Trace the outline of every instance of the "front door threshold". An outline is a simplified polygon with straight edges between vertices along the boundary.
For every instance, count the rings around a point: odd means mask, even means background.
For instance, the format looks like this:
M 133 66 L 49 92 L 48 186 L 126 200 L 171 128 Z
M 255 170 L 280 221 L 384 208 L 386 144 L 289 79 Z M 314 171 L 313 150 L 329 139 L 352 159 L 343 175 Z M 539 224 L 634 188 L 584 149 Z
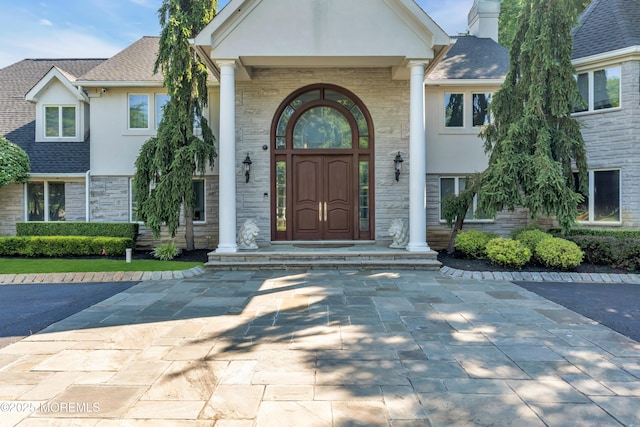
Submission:
M 275 246 L 276 245 L 315 245 L 320 246 L 324 245 L 328 246 L 339 245 L 375 245 L 377 241 L 373 240 L 292 240 L 290 241 L 271 241 L 270 244 Z

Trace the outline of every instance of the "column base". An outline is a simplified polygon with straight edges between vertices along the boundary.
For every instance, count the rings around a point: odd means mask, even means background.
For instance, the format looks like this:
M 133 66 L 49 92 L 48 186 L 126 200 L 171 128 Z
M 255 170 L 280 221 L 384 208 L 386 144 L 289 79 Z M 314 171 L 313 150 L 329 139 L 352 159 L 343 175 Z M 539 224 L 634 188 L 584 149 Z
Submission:
M 406 248 L 407 251 L 412 252 L 422 252 L 427 253 L 432 252 L 432 251 L 428 245 L 429 244 L 423 243 L 409 243 Z
M 215 251 L 217 253 L 237 253 L 238 249 L 236 244 L 230 245 L 221 244 L 218 247 Z

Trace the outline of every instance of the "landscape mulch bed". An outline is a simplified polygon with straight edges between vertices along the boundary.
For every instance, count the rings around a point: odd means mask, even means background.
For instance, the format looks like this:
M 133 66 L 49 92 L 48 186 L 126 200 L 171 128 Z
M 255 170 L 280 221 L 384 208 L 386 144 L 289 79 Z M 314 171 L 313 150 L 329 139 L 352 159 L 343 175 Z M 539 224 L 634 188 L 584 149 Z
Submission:
M 474 271 L 487 271 L 510 272 L 518 271 L 529 272 L 560 272 L 564 271 L 582 273 L 631 273 L 627 270 L 609 267 L 604 265 L 600 265 L 588 263 L 583 263 L 575 268 L 568 270 L 550 269 L 538 264 L 532 263 L 525 265 L 522 269 L 508 268 L 492 264 L 488 259 L 473 259 L 465 258 L 461 253 L 457 251 L 452 254 L 448 254 L 446 249 L 438 252 L 438 260 L 445 266 L 461 270 Z
M 182 250 L 178 256 L 173 259 L 173 261 L 194 262 L 201 262 L 205 263 L 209 260 L 207 254 L 213 250 L 210 249 L 197 249 L 190 251 Z M 132 253 L 132 259 L 155 259 L 152 254 L 152 250 L 137 250 Z M 115 257 L 118 259 L 124 259 L 124 257 Z

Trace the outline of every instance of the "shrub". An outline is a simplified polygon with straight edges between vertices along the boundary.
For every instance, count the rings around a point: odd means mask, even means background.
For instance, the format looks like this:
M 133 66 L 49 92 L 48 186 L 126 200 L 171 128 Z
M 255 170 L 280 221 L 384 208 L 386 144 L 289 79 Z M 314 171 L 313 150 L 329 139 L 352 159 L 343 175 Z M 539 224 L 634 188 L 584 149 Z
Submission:
M 599 236 L 586 236 L 568 236 L 567 239 L 577 244 L 584 253 L 584 260 L 593 264 L 608 265 L 612 266 L 618 264 L 620 260 L 619 248 L 622 241 L 619 239 L 613 237 Z
M 615 266 L 626 269 L 636 271 L 640 270 L 640 239 L 625 239 L 624 243 L 619 248 L 619 254 L 618 261 Z
M 595 228 L 578 227 L 570 229 L 563 237 L 572 236 L 589 236 L 612 237 L 621 239 L 632 238 L 640 238 L 640 229 L 610 228 Z M 550 232 L 555 235 L 559 236 L 563 235 L 560 229 L 551 229 Z
M 152 252 L 152 254 L 154 257 L 163 261 L 168 261 L 173 259 L 180 254 L 181 250 L 174 242 L 169 242 L 161 245 L 155 248 Z
M 482 258 L 486 257 L 486 246 L 488 242 L 497 236 L 494 234 L 471 230 L 469 231 L 462 231 L 456 236 L 455 243 L 455 247 L 467 257 L 472 258 Z
M 525 245 L 533 254 L 535 251 L 535 249 L 540 242 L 545 239 L 552 238 L 553 236 L 541 230 L 537 229 L 528 229 L 530 230 L 525 230 L 517 234 L 517 237 L 514 237 L 515 240 L 519 241 Z
M 584 254 L 577 244 L 571 241 L 559 238 L 549 238 L 541 241 L 535 249 L 535 256 L 538 261 L 547 267 L 551 268 L 568 269 L 576 267 L 582 262 Z
M 11 236 L 9 237 L 0 237 L 0 256 L 44 257 L 81 256 L 99 255 L 103 254 L 114 256 L 120 256 L 125 254 L 127 248 L 133 248 L 133 240 L 128 238 L 102 237 L 78 236 Z
M 522 268 L 531 258 L 531 251 L 522 243 L 516 240 L 498 237 L 489 241 L 486 246 L 487 255 L 491 262 L 495 264 L 507 267 Z
M 22 222 L 16 224 L 16 234 L 19 236 L 91 236 L 118 237 L 129 238 L 135 241 L 138 231 L 139 224 L 135 223 L 111 223 L 89 222 Z
M 521 233 L 533 230 L 543 231 L 541 226 L 535 223 L 531 223 L 526 226 L 519 228 L 513 230 L 510 234 L 512 239 L 517 240 L 519 240 L 519 236 Z

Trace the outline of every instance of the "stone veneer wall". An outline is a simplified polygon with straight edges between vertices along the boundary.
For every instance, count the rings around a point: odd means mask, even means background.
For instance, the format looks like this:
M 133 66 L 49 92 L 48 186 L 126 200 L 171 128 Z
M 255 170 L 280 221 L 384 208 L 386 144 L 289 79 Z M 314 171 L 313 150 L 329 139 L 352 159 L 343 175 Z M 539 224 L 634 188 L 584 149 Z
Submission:
M 91 177 L 91 197 L 90 201 L 92 222 L 129 222 L 130 217 L 129 208 L 129 177 Z M 205 176 L 206 196 L 205 208 L 206 212 L 206 223 L 200 224 L 194 224 L 195 243 L 196 249 L 216 249 L 218 236 L 218 176 Z M 145 249 L 152 248 L 168 241 L 173 240 L 167 232 L 163 231 L 158 239 L 154 239 L 150 230 L 141 224 L 136 244 L 139 249 Z M 184 234 L 184 227 L 180 226 L 176 233 L 175 242 L 181 247 L 185 247 Z
M 24 221 L 24 184 L 10 184 L 1 188 L 0 189 L 0 205 L 2 208 L 2 212 L 0 215 L 0 235 L 7 236 L 16 235 L 16 230 L 15 223 Z
M 583 114 L 578 116 L 583 126 L 582 131 L 587 149 L 588 169 L 612 169 L 621 168 L 622 227 L 640 227 L 640 74 L 640 61 L 622 63 L 622 73 L 621 82 L 622 86 L 621 109 Z
M 237 203 L 238 229 L 246 219 L 255 219 L 261 231 L 257 243 L 264 243 L 271 240 L 270 219 L 270 197 L 271 193 L 270 166 L 271 159 L 270 134 L 271 124 L 278 106 L 286 97 L 299 88 L 316 83 L 324 83 L 338 85 L 352 92 L 361 99 L 370 112 L 373 121 L 375 140 L 375 238 L 379 241 L 391 241 L 387 231 L 393 218 L 400 218 L 408 222 L 409 196 L 408 179 L 411 162 L 408 151 L 409 141 L 409 81 L 392 81 L 390 69 L 255 69 L 252 82 L 237 82 L 236 88 L 237 122 L 237 167 L 242 166 L 242 161 L 248 152 L 252 160 L 250 183 L 245 183 L 244 175 L 238 169 L 237 178 Z M 393 159 L 399 150 L 404 158 L 402 174 L 399 182 L 395 181 Z M 267 145 L 269 149 L 263 150 L 263 145 Z
M 80 182 L 74 181 L 76 182 L 65 182 L 65 220 L 71 222 L 82 222 L 86 221 L 86 186 L 84 181 Z
M 427 226 L 428 242 L 432 249 L 441 249 L 447 246 L 443 243 L 448 240 L 452 229 L 444 222 L 440 221 L 440 178 L 445 176 L 437 175 L 427 175 L 427 199 L 429 202 L 427 210 Z M 498 213 L 494 221 L 465 221 L 463 230 L 475 230 L 487 232 L 492 232 L 502 237 L 508 237 L 513 230 L 523 227 L 534 221 L 530 219 L 527 210 L 519 208 L 512 212 L 508 211 L 503 211 Z M 542 218 L 536 221 L 542 228 L 549 228 L 555 225 L 549 218 Z
M 129 177 L 104 177 L 92 176 L 90 179 L 90 222 L 129 222 L 130 217 L 129 210 Z

